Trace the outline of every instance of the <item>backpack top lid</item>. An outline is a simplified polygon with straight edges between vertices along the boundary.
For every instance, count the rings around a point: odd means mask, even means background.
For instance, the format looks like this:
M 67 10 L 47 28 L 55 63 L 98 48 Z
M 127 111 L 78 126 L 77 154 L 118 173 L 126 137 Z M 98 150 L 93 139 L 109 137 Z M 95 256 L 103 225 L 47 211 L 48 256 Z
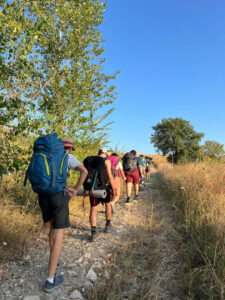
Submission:
M 135 156 L 131 153 L 130 152 L 126 153 L 123 157 L 122 160 L 131 159 L 135 158 L 133 157 Z
M 33 151 L 46 151 L 48 152 L 58 147 L 63 147 L 64 149 L 64 145 L 62 140 L 58 135 L 57 133 L 53 133 L 55 134 L 51 134 L 39 137 L 34 143 Z

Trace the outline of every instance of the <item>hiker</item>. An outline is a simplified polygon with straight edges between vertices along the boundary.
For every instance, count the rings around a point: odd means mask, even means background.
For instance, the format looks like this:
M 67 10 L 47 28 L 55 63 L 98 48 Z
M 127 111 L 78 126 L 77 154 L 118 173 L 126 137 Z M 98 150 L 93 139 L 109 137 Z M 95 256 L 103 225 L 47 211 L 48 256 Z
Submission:
M 146 181 L 150 181 L 151 167 L 151 159 L 148 158 L 146 161 L 146 166 L 145 170 L 146 174 Z
M 133 150 L 128 153 L 125 154 L 122 159 L 123 163 L 123 167 L 126 178 L 126 186 L 127 198 L 126 202 L 129 203 L 130 201 L 132 185 L 133 182 L 134 187 L 135 195 L 134 199 L 136 200 L 138 199 L 139 189 L 139 179 L 141 175 L 142 178 L 142 171 L 139 164 L 138 160 L 136 156 L 136 152 L 137 151 Z M 139 174 L 140 171 L 140 175 Z
M 83 162 L 88 171 L 88 175 L 83 185 L 85 190 L 90 190 L 90 206 L 91 205 L 89 218 L 91 229 L 91 242 L 95 241 L 98 235 L 96 228 L 96 219 L 97 207 L 99 203 L 105 204 L 105 211 L 106 223 L 105 227 L 104 232 L 108 233 L 112 230 L 111 219 L 111 206 L 110 202 L 111 198 L 111 192 L 113 196 L 115 192 L 114 188 L 114 184 L 113 177 L 111 171 L 111 164 L 109 159 L 107 159 L 107 152 L 105 148 L 100 148 L 98 152 L 98 156 L 90 156 L 86 158 Z M 106 190 L 107 194 L 104 199 L 100 199 L 96 198 L 91 194 L 95 190 Z
M 145 172 L 146 165 L 146 161 L 144 157 L 144 155 L 140 155 L 138 158 L 139 168 L 140 178 L 139 187 L 139 191 L 143 191 L 144 189 Z
M 50 221 L 49 243 L 50 251 L 50 255 L 48 271 L 48 275 L 44 286 L 44 290 L 49 293 L 63 284 L 64 280 L 63 274 L 56 276 L 56 269 L 59 259 L 61 251 L 64 228 L 70 227 L 68 201 L 74 197 L 87 176 L 87 171 L 83 165 L 71 154 L 74 149 L 73 143 L 71 139 L 59 139 L 57 134 L 53 134 L 48 136 L 40 137 L 34 144 L 34 151 L 33 160 L 28 168 L 27 174 L 32 186 L 33 190 L 38 193 L 39 204 L 42 212 L 43 221 L 46 222 Z M 35 184 L 34 178 L 38 173 L 38 167 L 39 169 L 43 160 L 44 172 L 51 176 L 46 177 L 46 180 L 52 178 L 52 182 L 48 189 L 44 190 L 38 188 Z M 67 189 L 67 175 L 70 170 L 78 171 L 80 172 L 80 176 L 76 185 Z M 48 153 L 49 149 L 53 146 L 52 151 Z M 49 166 L 50 162 L 54 162 L 54 165 Z M 46 159 L 50 156 L 50 160 Z M 39 159 L 39 161 L 35 161 L 35 159 Z M 43 170 L 39 170 L 40 173 Z M 53 177 L 55 182 L 53 183 Z
M 122 177 L 124 181 L 126 181 L 126 177 L 123 170 L 122 164 L 118 159 L 118 153 L 112 153 L 111 156 L 108 156 L 108 160 L 109 158 L 111 162 L 111 171 L 114 178 L 114 182 L 115 194 L 112 199 L 111 204 L 112 213 L 116 212 L 115 211 L 115 205 L 117 201 L 118 201 L 120 197 L 120 193 L 121 177 Z M 115 160 L 117 162 L 116 164 L 114 163 L 113 165 L 113 160 L 115 158 L 118 160 Z

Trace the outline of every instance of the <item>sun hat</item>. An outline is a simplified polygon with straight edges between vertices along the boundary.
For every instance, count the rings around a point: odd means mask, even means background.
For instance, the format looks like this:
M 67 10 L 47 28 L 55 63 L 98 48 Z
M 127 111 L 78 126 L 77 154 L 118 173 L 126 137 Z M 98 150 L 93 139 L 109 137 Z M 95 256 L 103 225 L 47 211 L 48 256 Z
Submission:
M 74 150 L 75 150 L 74 147 L 74 145 L 72 139 L 67 138 L 63 138 L 62 140 L 64 144 L 64 147 L 70 147 Z

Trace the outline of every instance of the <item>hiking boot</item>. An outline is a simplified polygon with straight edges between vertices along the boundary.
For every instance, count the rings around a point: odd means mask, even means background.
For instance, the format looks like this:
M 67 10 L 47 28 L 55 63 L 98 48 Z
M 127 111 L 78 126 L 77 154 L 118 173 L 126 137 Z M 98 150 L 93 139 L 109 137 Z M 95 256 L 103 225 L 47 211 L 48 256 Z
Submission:
M 126 203 L 130 203 L 131 199 L 130 201 L 130 197 L 127 197 Z
M 138 200 L 138 195 L 135 195 L 134 200 Z
M 107 224 L 104 231 L 106 233 L 110 233 L 112 231 L 112 227 L 111 222 L 108 226 Z
M 55 282 L 51 283 L 50 282 L 46 280 L 44 287 L 44 291 L 50 293 L 54 291 L 54 290 L 58 288 L 63 284 L 64 280 L 64 276 L 63 275 L 59 275 L 54 277 L 54 281 Z
M 98 233 L 96 232 L 97 233 L 93 233 L 92 232 L 90 241 L 93 242 L 98 238 Z

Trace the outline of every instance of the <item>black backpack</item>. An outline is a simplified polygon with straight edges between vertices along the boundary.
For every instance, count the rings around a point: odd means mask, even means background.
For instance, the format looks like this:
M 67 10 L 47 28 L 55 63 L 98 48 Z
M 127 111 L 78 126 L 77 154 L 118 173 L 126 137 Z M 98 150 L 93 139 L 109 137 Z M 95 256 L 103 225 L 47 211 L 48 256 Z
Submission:
M 109 180 L 105 163 L 105 159 L 101 157 L 97 156 L 88 156 L 88 157 L 84 159 L 83 163 L 88 172 L 88 174 L 83 184 L 84 190 L 100 190 L 105 189 L 109 187 Z
M 123 157 L 122 159 L 122 163 L 124 171 L 127 172 L 132 171 L 137 169 L 137 160 L 135 156 L 131 153 L 126 153 Z

